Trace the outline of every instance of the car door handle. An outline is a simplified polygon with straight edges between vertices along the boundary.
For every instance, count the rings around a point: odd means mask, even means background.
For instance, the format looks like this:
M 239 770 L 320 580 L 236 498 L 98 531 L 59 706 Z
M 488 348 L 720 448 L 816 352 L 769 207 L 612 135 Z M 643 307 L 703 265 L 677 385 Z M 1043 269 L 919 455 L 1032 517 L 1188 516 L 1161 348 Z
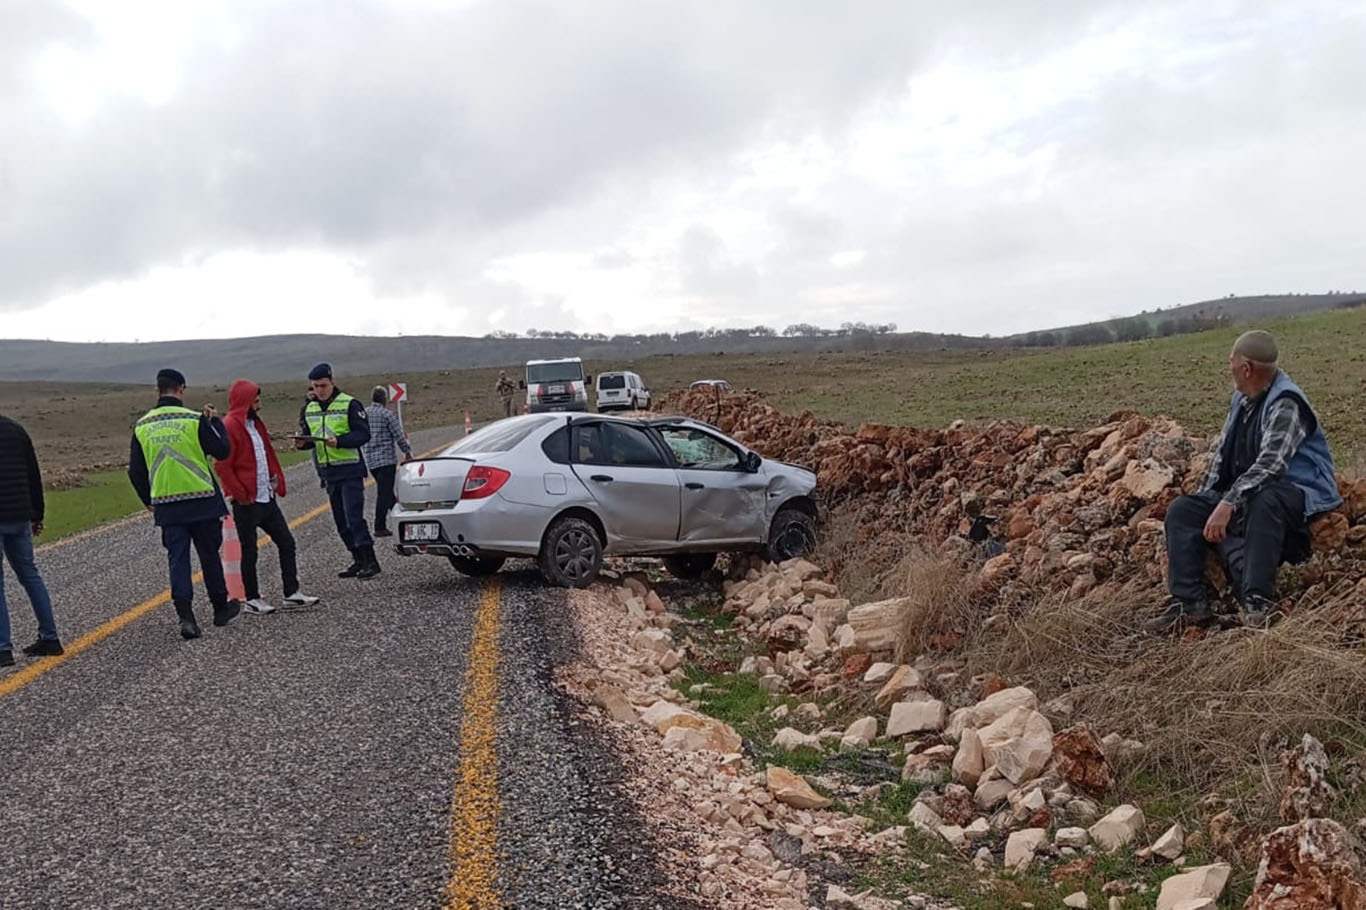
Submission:
M 614 478 L 610 475 L 596 474 L 589 477 L 593 481 L 603 483 L 608 483 L 613 482 Z
M 690 490 L 700 490 L 704 488 L 704 485 L 701 483 L 693 482 L 689 482 L 685 484 L 686 488 Z

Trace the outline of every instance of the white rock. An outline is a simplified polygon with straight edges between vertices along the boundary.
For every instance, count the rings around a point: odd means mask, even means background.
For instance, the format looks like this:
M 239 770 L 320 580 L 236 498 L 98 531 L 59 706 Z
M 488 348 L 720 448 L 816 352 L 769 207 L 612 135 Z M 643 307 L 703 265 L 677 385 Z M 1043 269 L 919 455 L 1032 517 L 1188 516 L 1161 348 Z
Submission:
M 965 831 L 961 826 L 953 825 L 940 825 L 937 829 L 938 834 L 951 846 L 955 848 L 962 848 L 967 846 L 967 840 L 965 835 Z
M 1071 894 L 1064 898 L 1064 905 L 1075 910 L 1086 910 L 1089 906 L 1089 899 L 1085 891 L 1079 891 Z
M 1197 898 L 1195 899 L 1183 900 L 1173 906 L 1172 910 L 1215 910 L 1217 903 L 1215 900 L 1207 898 Z
M 991 725 L 1010 712 L 1020 708 L 1037 710 L 1038 702 L 1036 695 L 1030 689 L 1023 687 L 1017 687 L 1002 690 L 984 699 L 971 709 L 976 719 L 976 724 L 979 728 Z
M 987 764 L 996 766 L 1006 778 L 1017 784 L 1036 778 L 1047 765 L 1052 755 L 1053 730 L 1047 719 L 1037 711 L 1026 707 L 1018 707 L 978 731 L 983 746 Z
M 964 835 L 967 840 L 973 842 L 985 839 L 991 835 L 991 826 L 987 819 L 978 817 L 964 829 Z
M 1132 843 L 1143 831 L 1146 821 L 1141 810 L 1131 805 L 1126 804 L 1118 807 L 1090 827 L 1089 834 L 1098 846 L 1110 852 L 1115 852 Z
M 777 765 L 769 765 L 766 770 L 766 784 L 768 789 L 779 802 L 797 809 L 823 809 L 831 805 L 831 801 L 818 793 L 800 776 Z
M 978 726 L 976 716 L 971 708 L 961 708 L 951 713 L 943 734 L 944 738 L 950 742 L 959 742 L 964 731 L 970 727 L 974 728 Z
M 1157 910 L 1176 910 L 1185 902 L 1204 900 L 1217 901 L 1224 891 L 1232 869 L 1226 862 L 1193 868 L 1180 874 L 1172 876 L 1163 881 L 1157 903 Z
M 836 885 L 831 884 L 827 886 L 827 891 L 825 896 L 826 906 L 830 907 L 845 908 L 856 908 L 857 906 L 852 896 Z
M 632 639 L 632 646 L 639 650 L 653 652 L 659 656 L 672 649 L 672 637 L 668 632 L 658 629 L 648 629 L 636 633 Z
M 878 734 L 879 723 L 877 717 L 867 716 L 854 721 L 844 732 L 843 739 L 848 740 L 852 739 L 860 741 L 863 746 L 871 744 Z
M 799 720 L 807 722 L 816 722 L 821 718 L 822 712 L 820 706 L 812 702 L 805 702 L 797 706 L 794 713 L 794 717 Z
M 890 737 L 902 736 L 907 734 L 942 730 L 946 720 L 945 707 L 942 701 L 930 699 L 922 701 L 900 702 L 892 706 L 885 734 Z
M 970 788 L 976 786 L 985 769 L 985 756 L 980 737 L 975 728 L 966 728 L 962 732 L 959 742 L 959 747 L 952 763 L 953 778 Z
M 783 704 L 775 708 L 770 712 L 770 716 L 775 720 L 782 720 L 787 718 L 790 712 L 789 705 Z
M 985 872 L 994 867 L 994 856 L 991 850 L 986 847 L 980 847 L 974 855 L 973 865 L 979 872 Z
M 775 734 L 772 745 L 790 752 L 800 748 L 809 748 L 820 750 L 821 742 L 817 736 L 805 734 L 791 727 L 784 727 Z
M 901 700 L 908 700 L 904 697 L 922 688 L 923 684 L 923 679 L 920 673 L 912 667 L 907 665 L 901 665 L 895 667 L 880 690 L 874 697 L 875 704 L 879 707 L 885 707 Z
M 895 669 L 897 665 L 887 662 L 877 662 L 872 664 L 863 676 L 863 682 L 867 684 L 882 683 L 889 677 Z
M 942 818 L 929 806 L 923 802 L 916 802 L 908 814 L 909 823 L 922 831 L 931 834 L 937 834 L 939 829 L 944 823 Z
M 1184 852 L 1185 832 L 1180 823 L 1175 823 L 1160 837 L 1151 845 L 1151 854 L 1170 860 L 1175 860 Z
M 1047 830 L 1042 828 L 1030 828 L 1014 832 L 1008 837 L 1005 849 L 1005 866 L 1008 870 L 1018 872 L 1026 871 L 1032 863 L 1038 848 L 1047 842 Z
M 1076 827 L 1066 827 L 1058 830 L 1053 842 L 1060 847 L 1085 848 L 1090 842 L 1090 836 L 1084 828 Z

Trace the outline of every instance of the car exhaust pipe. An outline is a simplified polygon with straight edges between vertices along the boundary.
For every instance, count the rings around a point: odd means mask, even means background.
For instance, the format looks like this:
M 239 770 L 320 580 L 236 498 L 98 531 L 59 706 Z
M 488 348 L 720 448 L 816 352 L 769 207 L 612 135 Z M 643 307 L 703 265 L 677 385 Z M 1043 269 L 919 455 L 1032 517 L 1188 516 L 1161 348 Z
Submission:
M 464 557 L 470 557 L 473 553 L 472 549 L 467 545 L 459 544 L 454 547 L 457 555 Z

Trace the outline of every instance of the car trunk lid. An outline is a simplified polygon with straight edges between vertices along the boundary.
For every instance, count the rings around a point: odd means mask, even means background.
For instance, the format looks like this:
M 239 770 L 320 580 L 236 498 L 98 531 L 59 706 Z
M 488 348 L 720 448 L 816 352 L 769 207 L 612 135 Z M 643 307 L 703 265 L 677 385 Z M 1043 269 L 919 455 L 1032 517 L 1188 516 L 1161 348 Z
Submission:
M 449 508 L 459 501 L 470 469 L 475 463 L 476 459 L 468 457 L 438 457 L 413 461 L 400 466 L 395 479 L 395 494 L 397 500 L 405 510 L 419 511 L 431 508 Z

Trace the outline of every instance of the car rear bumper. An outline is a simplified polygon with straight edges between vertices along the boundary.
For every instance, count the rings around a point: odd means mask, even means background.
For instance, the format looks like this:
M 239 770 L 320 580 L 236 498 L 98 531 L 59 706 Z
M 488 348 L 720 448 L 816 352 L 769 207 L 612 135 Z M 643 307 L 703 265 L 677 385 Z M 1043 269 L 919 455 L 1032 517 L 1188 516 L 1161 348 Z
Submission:
M 529 413 L 570 412 L 587 412 L 587 401 L 569 401 L 567 402 L 533 403 L 529 405 Z
M 446 556 L 534 556 L 539 552 L 541 537 L 551 516 L 550 509 L 508 501 L 496 494 L 486 499 L 460 501 L 451 509 L 410 510 L 397 504 L 389 515 L 395 531 L 394 551 L 405 556 L 427 555 Z M 432 540 L 411 540 L 404 526 L 432 522 L 439 526 L 439 538 Z

